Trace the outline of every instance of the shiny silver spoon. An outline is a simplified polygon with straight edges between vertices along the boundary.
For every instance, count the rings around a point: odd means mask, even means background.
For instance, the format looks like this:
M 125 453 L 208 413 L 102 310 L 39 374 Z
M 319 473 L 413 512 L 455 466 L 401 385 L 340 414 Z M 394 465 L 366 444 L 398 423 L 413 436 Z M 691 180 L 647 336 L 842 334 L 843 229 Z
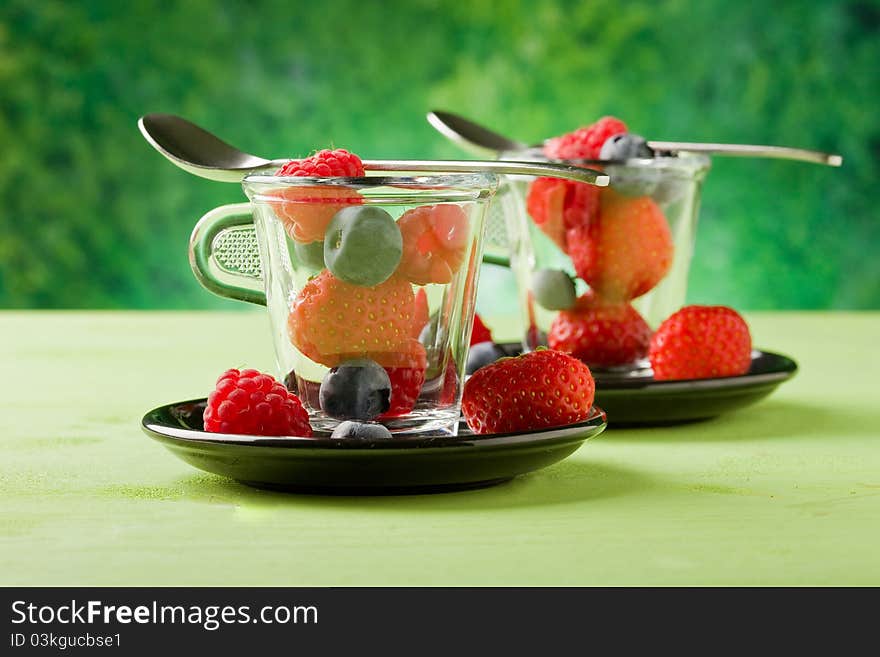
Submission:
M 541 144 L 529 145 L 503 136 L 454 113 L 442 111 L 432 111 L 427 114 L 427 121 L 439 132 L 452 141 L 469 151 L 482 156 L 507 152 L 517 152 L 541 147 Z M 647 141 L 648 146 L 656 152 L 666 153 L 689 152 L 717 155 L 789 159 L 822 164 L 837 167 L 841 166 L 843 160 L 840 155 L 796 148 L 760 145 L 678 142 L 662 141 Z M 603 164 L 601 160 L 590 160 L 597 164 Z
M 240 151 L 202 128 L 178 116 L 166 114 L 149 114 L 139 118 L 138 127 L 148 143 L 175 165 L 194 175 L 221 182 L 240 182 L 248 174 L 279 167 L 287 163 L 290 158 L 270 160 Z M 449 173 L 461 172 L 468 173 L 483 172 L 505 174 L 558 177 L 600 186 L 608 186 L 609 175 L 586 168 L 569 164 L 494 160 L 489 161 L 449 160 L 362 160 L 366 170 L 381 171 Z

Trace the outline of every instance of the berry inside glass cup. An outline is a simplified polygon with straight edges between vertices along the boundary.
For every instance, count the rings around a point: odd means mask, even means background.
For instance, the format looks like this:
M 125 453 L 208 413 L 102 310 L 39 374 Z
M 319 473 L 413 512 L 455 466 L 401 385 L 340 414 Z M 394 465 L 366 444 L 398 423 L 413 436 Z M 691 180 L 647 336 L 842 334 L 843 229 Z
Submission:
M 251 203 L 220 207 L 205 215 L 194 230 L 189 256 L 197 277 L 209 290 L 224 296 L 267 305 L 279 379 L 300 397 L 315 431 L 333 432 L 342 422 L 380 423 L 396 434 L 455 435 L 459 422 L 461 394 L 473 315 L 486 209 L 498 183 L 492 174 L 409 175 L 405 172 L 358 177 L 287 175 L 283 171 L 245 177 L 243 188 Z M 248 231 L 255 231 L 260 263 L 247 263 Z

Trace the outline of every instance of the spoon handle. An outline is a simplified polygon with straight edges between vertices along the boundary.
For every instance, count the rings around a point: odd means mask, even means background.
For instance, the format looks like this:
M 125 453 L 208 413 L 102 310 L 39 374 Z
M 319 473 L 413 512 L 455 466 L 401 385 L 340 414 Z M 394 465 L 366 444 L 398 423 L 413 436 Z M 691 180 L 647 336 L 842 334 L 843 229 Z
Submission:
M 499 160 L 484 161 L 478 160 L 362 160 L 365 170 L 402 172 L 400 171 L 446 173 L 471 173 L 480 172 L 515 175 L 543 176 L 560 178 L 587 183 L 602 187 L 607 186 L 610 181 L 609 176 L 601 172 L 579 166 L 557 163 Z
M 760 145 L 679 142 L 659 141 L 648 141 L 648 146 L 656 151 L 669 152 L 686 151 L 731 156 L 773 158 L 795 160 L 822 164 L 837 167 L 841 166 L 843 160 L 840 155 L 798 148 Z

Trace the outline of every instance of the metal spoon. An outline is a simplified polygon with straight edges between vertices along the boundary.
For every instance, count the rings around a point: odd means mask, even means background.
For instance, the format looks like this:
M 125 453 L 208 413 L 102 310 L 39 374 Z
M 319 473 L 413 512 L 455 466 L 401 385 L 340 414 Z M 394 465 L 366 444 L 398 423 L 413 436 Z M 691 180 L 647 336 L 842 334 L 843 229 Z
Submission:
M 676 153 L 681 151 L 730 156 L 774 158 L 786 159 L 817 163 L 837 167 L 841 166 L 843 160 L 840 155 L 796 148 L 760 145 L 678 142 L 662 141 L 647 141 L 648 146 L 656 152 L 667 153 Z M 517 152 L 541 147 L 541 144 L 529 145 L 503 136 L 454 113 L 442 111 L 432 111 L 427 114 L 427 121 L 443 135 L 467 150 L 482 155 L 503 152 Z M 589 160 L 594 163 L 603 164 L 598 160 Z
M 221 182 L 240 182 L 248 174 L 284 165 L 289 159 L 268 160 L 239 150 L 200 127 L 178 116 L 166 114 L 149 114 L 139 118 L 138 127 L 148 143 L 175 165 L 194 175 Z M 434 172 L 438 173 L 477 172 L 558 177 L 601 186 L 609 185 L 609 175 L 586 168 L 569 164 L 496 160 L 486 161 L 454 160 L 363 160 L 365 169 L 380 171 Z

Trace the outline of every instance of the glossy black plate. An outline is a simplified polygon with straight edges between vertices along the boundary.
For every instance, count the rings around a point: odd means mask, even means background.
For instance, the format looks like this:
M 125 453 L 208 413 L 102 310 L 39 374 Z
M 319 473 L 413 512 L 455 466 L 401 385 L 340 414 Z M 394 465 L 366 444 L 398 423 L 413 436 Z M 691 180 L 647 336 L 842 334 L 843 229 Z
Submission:
M 587 420 L 578 424 L 532 432 L 480 435 L 472 435 L 463 421 L 458 436 L 402 437 L 376 442 L 332 440 L 328 436 L 280 438 L 208 433 L 203 430 L 202 415 L 206 400 L 200 399 L 161 406 L 147 413 L 142 420 L 143 430 L 181 459 L 201 470 L 229 477 L 253 486 L 322 493 L 371 494 L 442 491 L 491 485 L 560 461 L 578 449 L 585 440 L 601 433 L 606 426 L 605 412 L 595 407 Z
M 752 362 L 749 372 L 741 376 L 675 381 L 654 381 L 649 366 L 629 375 L 618 372 L 596 372 L 596 403 L 605 409 L 612 425 L 650 425 L 676 423 L 710 418 L 751 405 L 767 396 L 781 384 L 794 376 L 798 365 L 791 358 L 777 353 L 755 350 L 752 354 Z
M 707 419 L 754 404 L 774 391 L 777 386 L 793 377 L 799 367 L 791 357 L 769 351 L 753 350 L 750 371 L 742 376 L 674 381 L 655 381 L 649 363 L 646 359 L 633 366 L 605 369 L 592 369 L 596 382 L 595 403 L 606 411 L 610 426 L 644 426 L 672 424 Z M 511 356 L 522 352 L 520 343 L 508 343 L 500 346 Z

